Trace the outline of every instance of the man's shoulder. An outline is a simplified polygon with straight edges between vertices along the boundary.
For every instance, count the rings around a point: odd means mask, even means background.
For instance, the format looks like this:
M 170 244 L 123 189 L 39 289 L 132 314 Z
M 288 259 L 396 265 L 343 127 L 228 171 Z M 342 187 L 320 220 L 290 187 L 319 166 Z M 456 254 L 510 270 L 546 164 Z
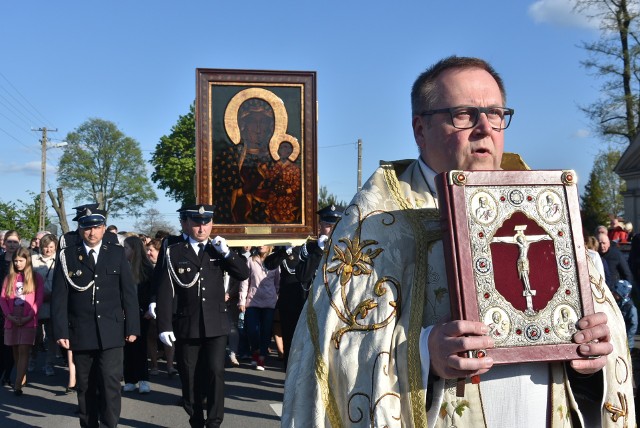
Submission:
M 104 242 L 102 244 L 102 249 L 106 250 L 112 253 L 117 254 L 124 253 L 124 247 L 120 245 L 102 241 Z
M 184 236 L 181 234 L 179 235 L 171 235 L 166 237 L 167 244 L 170 245 L 177 244 L 175 243 L 185 242 Z
M 389 161 L 381 160 L 379 164 L 378 170 L 387 170 L 392 169 L 396 176 L 400 176 L 406 169 L 414 163 L 418 161 L 417 159 L 402 159 L 400 160 L 393 160 Z
M 172 250 L 170 251 L 183 251 L 183 250 L 188 248 L 189 246 L 189 242 L 182 239 L 180 239 L 173 242 L 171 242 L 167 237 L 167 248 Z

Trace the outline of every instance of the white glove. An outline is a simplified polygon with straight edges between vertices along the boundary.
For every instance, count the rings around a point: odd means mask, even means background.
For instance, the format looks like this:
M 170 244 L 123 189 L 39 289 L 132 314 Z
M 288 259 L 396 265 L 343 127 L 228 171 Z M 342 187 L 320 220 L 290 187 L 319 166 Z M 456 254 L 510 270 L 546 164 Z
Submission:
M 151 302 L 149 305 L 148 309 L 148 313 L 154 318 L 152 319 L 156 319 L 156 314 L 155 310 L 156 306 L 156 302 Z
M 318 239 L 318 247 L 323 250 L 324 250 L 325 243 L 328 239 L 328 236 L 326 235 L 321 235 Z
M 293 247 L 291 246 L 286 246 L 286 253 L 287 255 L 291 255 L 292 253 Z
M 226 242 L 226 239 L 222 237 L 218 236 L 216 236 L 213 240 L 213 247 L 221 254 L 226 257 L 229 253 L 229 248 Z
M 174 334 L 171 330 L 167 332 L 163 332 L 159 334 L 159 338 L 163 344 L 164 344 L 171 347 L 172 343 L 176 341 Z

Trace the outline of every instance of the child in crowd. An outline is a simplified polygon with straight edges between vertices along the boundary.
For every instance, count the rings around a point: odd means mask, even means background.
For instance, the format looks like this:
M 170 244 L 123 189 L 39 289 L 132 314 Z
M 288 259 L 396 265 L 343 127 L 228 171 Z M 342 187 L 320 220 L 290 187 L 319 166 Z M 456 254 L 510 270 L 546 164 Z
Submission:
M 634 350 L 634 337 L 637 331 L 638 325 L 638 316 L 636 307 L 630 297 L 632 286 L 630 282 L 626 280 L 619 280 L 614 286 L 612 292 L 613 295 L 616 300 L 624 319 L 627 331 L 629 349 Z
M 34 344 L 36 336 L 36 329 L 38 322 L 38 309 L 43 302 L 44 292 L 44 282 L 42 277 L 32 269 L 31 255 L 28 249 L 20 248 L 14 253 L 8 276 L 4 280 L 0 297 L 0 306 L 5 317 L 4 330 L 4 344 L 12 347 L 14 359 L 16 363 L 16 379 L 14 385 L 14 392 L 16 396 L 22 395 L 22 388 L 26 381 L 26 372 L 31 348 Z

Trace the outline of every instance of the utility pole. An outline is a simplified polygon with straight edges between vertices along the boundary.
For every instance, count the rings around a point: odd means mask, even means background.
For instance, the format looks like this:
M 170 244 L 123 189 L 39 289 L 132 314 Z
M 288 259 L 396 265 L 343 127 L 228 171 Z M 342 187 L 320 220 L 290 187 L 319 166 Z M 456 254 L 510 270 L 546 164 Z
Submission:
M 46 202 L 45 198 L 46 172 L 46 161 L 47 139 L 47 132 L 57 132 L 57 128 L 55 129 L 48 129 L 45 127 L 37 129 L 32 129 L 32 131 L 42 132 L 41 147 L 41 184 L 39 218 L 39 224 L 38 231 L 42 231 L 45 227 L 46 217 Z
M 357 177 L 357 189 L 358 193 L 361 190 L 362 186 L 362 140 L 358 139 L 357 143 L 358 153 Z

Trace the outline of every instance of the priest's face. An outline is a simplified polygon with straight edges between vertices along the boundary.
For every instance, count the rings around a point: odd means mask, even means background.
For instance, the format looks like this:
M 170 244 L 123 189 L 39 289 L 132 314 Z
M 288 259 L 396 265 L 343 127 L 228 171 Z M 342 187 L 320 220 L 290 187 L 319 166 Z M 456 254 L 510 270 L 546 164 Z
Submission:
M 456 169 L 473 170 L 496 170 L 500 168 L 504 145 L 504 130 L 494 130 L 488 120 L 486 114 L 480 113 L 476 125 L 468 129 L 458 129 L 453 126 L 451 116 L 448 112 L 429 115 L 416 115 L 413 120 L 414 135 L 423 160 L 437 173 Z M 487 71 L 477 68 L 449 69 L 442 72 L 436 79 L 438 98 L 432 110 L 464 106 L 487 107 L 504 107 L 502 94 L 496 81 Z

